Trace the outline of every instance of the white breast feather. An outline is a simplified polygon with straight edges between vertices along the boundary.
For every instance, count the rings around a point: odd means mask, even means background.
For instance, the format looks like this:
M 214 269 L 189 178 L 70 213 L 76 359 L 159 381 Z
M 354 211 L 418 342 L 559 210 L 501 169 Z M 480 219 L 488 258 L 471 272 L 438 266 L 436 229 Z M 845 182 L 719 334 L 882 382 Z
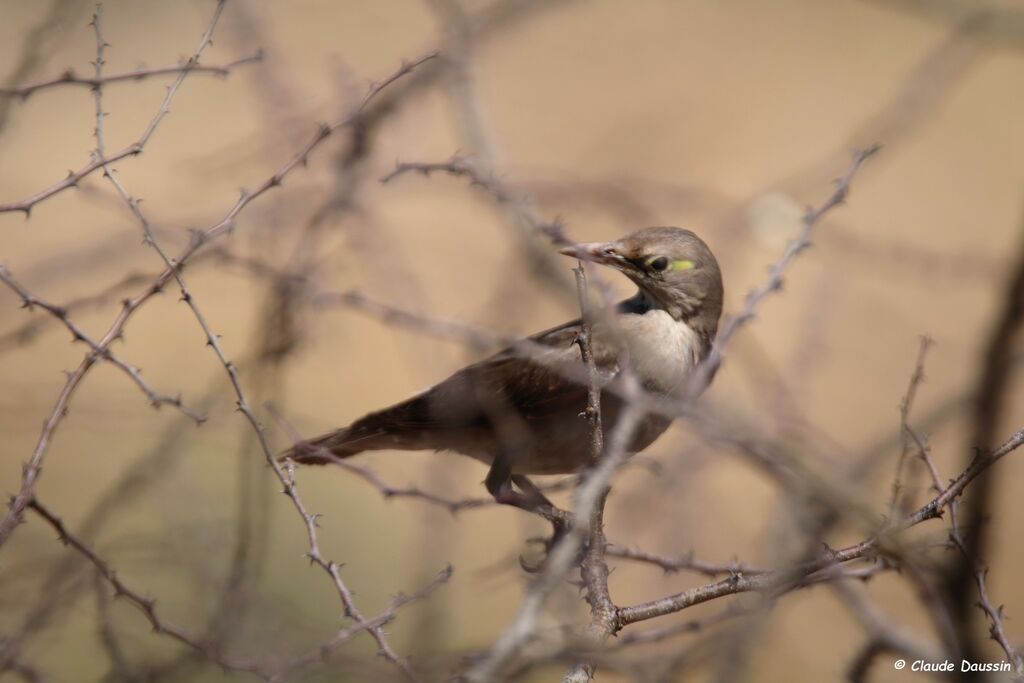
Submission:
M 696 366 L 700 344 L 697 333 L 684 322 L 674 320 L 665 310 L 653 309 L 641 315 L 622 316 L 622 326 L 631 361 L 641 382 L 650 389 L 666 393 L 684 389 L 688 374 Z

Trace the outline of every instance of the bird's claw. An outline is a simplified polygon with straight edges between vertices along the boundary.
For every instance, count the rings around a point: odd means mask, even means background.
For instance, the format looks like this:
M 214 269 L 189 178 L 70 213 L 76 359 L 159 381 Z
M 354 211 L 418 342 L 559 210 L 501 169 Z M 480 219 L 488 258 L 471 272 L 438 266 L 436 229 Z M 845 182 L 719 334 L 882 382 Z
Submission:
M 522 555 L 518 556 L 520 567 L 527 573 L 535 574 L 543 571 L 550 557 L 551 550 L 569 533 L 570 527 L 567 521 L 552 521 L 553 531 L 550 537 L 532 537 L 527 539 L 527 544 L 542 546 L 543 553 L 538 561 L 532 562 Z M 582 557 L 582 551 L 577 560 L 577 564 Z

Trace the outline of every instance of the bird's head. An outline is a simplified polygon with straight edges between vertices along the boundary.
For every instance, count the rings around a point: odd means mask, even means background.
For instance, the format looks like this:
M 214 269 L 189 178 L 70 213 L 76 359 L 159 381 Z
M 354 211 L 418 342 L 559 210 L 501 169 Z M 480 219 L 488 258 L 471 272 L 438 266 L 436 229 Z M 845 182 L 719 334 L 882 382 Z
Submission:
M 722 309 L 723 289 L 721 274 L 717 261 L 708 246 L 692 231 L 674 227 L 653 227 L 640 230 L 618 240 L 600 243 L 584 243 L 561 249 L 560 253 L 615 268 L 631 279 L 651 305 L 664 309 L 677 320 L 698 321 L 713 335 Z

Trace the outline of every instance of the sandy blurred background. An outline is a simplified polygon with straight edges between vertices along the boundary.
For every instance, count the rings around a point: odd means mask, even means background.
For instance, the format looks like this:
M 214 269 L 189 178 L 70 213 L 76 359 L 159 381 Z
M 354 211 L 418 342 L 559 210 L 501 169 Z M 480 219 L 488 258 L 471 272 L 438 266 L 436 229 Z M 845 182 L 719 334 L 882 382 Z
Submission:
M 309 167 L 246 209 L 232 235 L 218 243 L 236 258 L 201 257 L 187 272 L 191 287 L 258 406 L 270 399 L 307 435 L 335 427 L 430 384 L 474 357 L 458 344 L 429 338 L 348 309 L 276 308 L 280 291 L 236 262 L 241 256 L 287 268 L 301 262 L 324 291 L 357 288 L 378 301 L 507 333 L 530 333 L 574 316 L 573 301 L 535 279 L 503 211 L 457 178 L 411 176 L 380 185 L 396 161 L 443 161 L 457 151 L 488 163 L 547 219 L 561 218 L 577 240 L 609 239 L 646 225 L 675 224 L 695 229 L 723 263 L 728 311 L 735 311 L 798 228 L 802 207 L 825 199 L 856 148 L 878 141 L 886 147 L 857 177 L 849 204 L 830 215 L 778 295 L 740 336 L 707 398 L 772 432 L 804 419 L 827 449 L 807 449 L 801 456 L 822 469 L 897 435 L 898 408 L 923 333 L 936 339 L 915 414 L 946 477 L 958 471 L 965 449 L 965 396 L 1021 238 L 1024 177 L 1024 17 L 1018 2 L 666 1 L 519 3 L 471 46 L 471 68 L 463 82 L 444 80 L 409 94 L 371 136 L 369 154 L 356 170 L 338 167 L 346 145 L 342 135 L 318 149 Z M 169 618 L 200 633 L 220 608 L 233 569 L 245 569 L 232 653 L 293 652 L 329 638 L 338 620 L 336 598 L 323 574 L 307 565 L 302 527 L 256 451 L 222 372 L 188 310 L 170 290 L 138 313 L 116 349 L 157 388 L 209 410 L 210 421 L 198 429 L 171 409 L 153 410 L 120 372 L 99 366 L 77 395 L 47 457 L 38 494 L 114 563 L 123 578 L 158 599 Z M 434 4 L 417 1 L 285 2 L 230 1 L 203 63 L 224 63 L 264 48 L 266 58 L 223 77 L 190 75 L 142 157 L 115 164 L 174 252 L 228 211 L 241 187 L 254 187 L 296 151 L 319 121 L 335 119 L 362 97 L 367 83 L 452 37 Z M 438 665 L 492 642 L 515 613 L 527 582 L 515 559 L 545 526 L 517 511 L 491 508 L 452 515 L 414 500 L 384 500 L 372 487 L 339 470 L 301 470 L 298 483 L 310 508 L 322 514 L 322 543 L 369 614 L 452 562 L 455 578 L 427 601 L 407 608 L 389 628 L 396 650 Z M 790 528 L 774 485 L 742 457 L 704 446 L 676 427 L 617 482 L 608 513 L 610 538 L 668 554 L 693 550 L 704 560 L 770 563 Z M 98 175 L 22 214 L 0 214 L 0 260 L 33 292 L 55 302 L 68 302 L 161 267 L 124 206 Z M 67 592 L 47 627 L 30 638 L 22 653 L 56 681 L 99 680 L 111 667 L 99 639 L 92 576 L 83 565 L 69 584 L 43 586 L 51 563 L 68 556 L 50 529 L 31 516 L 0 555 L 0 630 L 15 632 L 42 594 Z M 4 288 L 0 293 L 0 489 L 11 493 L 68 371 L 84 352 L 41 312 L 27 313 Z M 26 197 L 85 164 L 93 147 L 93 101 L 87 88 L 64 87 L 0 103 L 0 203 Z M 779 601 L 747 671 L 750 680 L 838 681 L 863 642 L 862 631 L 827 589 L 815 587 Z M 94 55 L 90 2 L 24 3 L 0 2 L 0 71 L 23 82 L 73 69 L 88 75 Z M 108 71 L 172 63 L 190 53 L 208 22 L 212 2 L 104 2 Z M 990 589 L 1009 614 L 1011 635 L 1024 638 L 1023 517 L 1014 500 L 1024 481 L 1024 463 L 1015 455 L 999 465 L 993 507 Z M 360 457 L 391 484 L 415 484 L 456 498 L 482 495 L 483 466 L 456 456 L 381 452 Z M 110 85 L 105 96 L 109 150 L 135 140 L 160 104 L 169 77 Z M 617 604 L 632 604 L 706 581 L 618 563 L 610 585 Z M 178 647 L 152 634 L 134 610 L 118 602 L 111 619 L 134 667 L 176 658 Z M 919 602 L 899 577 L 883 575 L 866 588 L 888 616 L 934 640 Z M 340 654 L 338 667 L 308 680 L 378 680 L 390 674 L 364 636 Z M 91 333 L 101 334 L 136 283 L 73 315 Z M 554 622 L 586 618 L 586 606 L 569 586 L 553 600 Z M 867 492 L 883 511 L 897 452 L 895 442 Z M 224 680 L 216 667 L 187 664 L 171 680 Z M 881 657 L 873 681 L 918 680 Z M 1000 434 L 1021 427 L 1024 401 L 1017 399 Z M 298 246 L 318 212 L 314 255 Z M 714 673 L 697 665 L 677 680 L 706 680 Z M 288 439 L 260 408 L 277 448 Z M 661 649 L 681 652 L 693 636 L 681 636 Z M 475 119 L 458 105 L 460 95 L 476 102 Z M 709 614 L 724 602 L 665 620 Z M 487 11 L 487 3 L 465 2 L 468 15 Z M 550 681 L 560 665 L 535 676 Z

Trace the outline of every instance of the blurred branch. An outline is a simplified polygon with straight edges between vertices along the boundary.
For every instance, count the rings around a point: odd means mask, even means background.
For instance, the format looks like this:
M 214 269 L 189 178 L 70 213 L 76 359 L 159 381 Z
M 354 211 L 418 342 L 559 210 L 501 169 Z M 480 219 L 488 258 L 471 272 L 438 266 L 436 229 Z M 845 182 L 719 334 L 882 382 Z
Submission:
M 87 77 L 77 75 L 72 68 L 67 69 L 59 76 L 10 87 L 0 88 L 0 97 L 18 97 L 25 99 L 37 91 L 60 86 L 69 85 L 84 86 L 93 89 L 99 86 L 122 81 L 137 81 L 160 75 L 188 73 L 207 73 L 225 77 L 238 66 L 261 61 L 264 56 L 262 49 L 250 55 L 221 65 L 208 65 L 187 61 L 159 67 L 142 67 L 137 69 L 101 76 Z
M 1024 236 L 1017 246 L 1017 258 L 1004 291 L 1000 308 L 989 332 L 980 357 L 980 364 L 973 397 L 972 422 L 968 445 L 974 452 L 971 466 L 992 448 L 1013 386 L 1013 360 L 1024 319 Z M 961 559 L 951 567 L 946 576 L 944 590 L 952 608 L 966 659 L 978 661 L 982 658 L 971 626 L 973 611 L 969 596 L 971 584 L 976 582 L 977 568 L 984 565 L 989 533 L 985 524 L 996 495 L 994 478 L 983 474 L 974 490 L 964 500 L 963 525 L 967 532 Z
M 556 222 L 547 222 L 541 219 L 523 199 L 515 195 L 495 177 L 481 172 L 464 157 L 456 156 L 445 162 L 398 162 L 391 172 L 381 177 L 380 181 L 386 184 L 400 176 L 411 173 L 420 173 L 426 178 L 436 171 L 468 180 L 471 187 L 477 187 L 488 193 L 497 204 L 510 207 L 535 231 L 550 238 L 555 245 L 567 245 L 571 243 L 564 236 L 562 223 Z
M 340 565 L 323 557 L 319 547 L 315 517 L 309 513 L 298 494 L 291 466 L 283 469 L 275 458 L 268 442 L 265 431 L 249 404 L 236 366 L 229 360 L 218 335 L 213 332 L 195 297 L 190 290 L 178 265 L 161 246 L 140 206 L 140 202 L 130 194 L 111 169 L 104 165 L 104 176 L 111 182 L 140 224 L 145 236 L 145 240 L 158 254 L 177 283 L 183 300 L 190 308 L 210 347 L 225 370 L 237 399 L 237 407 L 251 425 L 266 460 L 283 486 L 285 495 L 289 498 L 304 521 L 309 543 L 308 557 L 329 575 L 343 605 L 345 615 L 360 624 L 365 618 L 355 605 L 352 593 L 341 578 Z M 400 669 L 408 680 L 418 683 L 419 679 L 405 660 L 397 656 L 379 625 L 368 629 L 377 643 L 382 655 Z M 103 156 L 103 138 L 102 85 L 94 87 L 97 119 L 96 133 L 98 158 Z M 97 42 L 97 79 L 101 76 L 104 42 L 101 33 L 101 15 L 98 10 L 93 20 Z M 197 62 L 204 47 L 209 44 L 222 4 L 219 4 L 214 19 L 189 62 Z M 167 109 L 168 103 L 189 72 L 183 70 L 170 88 L 152 127 Z M 358 108 L 365 104 L 365 98 Z
M 68 27 L 76 24 L 80 14 L 84 12 L 87 3 L 82 0 L 55 0 L 42 20 L 26 33 L 20 53 L 6 82 L 12 84 L 29 77 L 46 56 L 52 53 L 55 43 L 63 39 Z M 0 135 L 7 126 L 13 100 L 0 99 Z
M 241 196 L 221 219 L 204 231 L 194 233 L 188 245 L 156 279 L 135 297 L 125 300 L 120 311 L 108 330 L 96 344 L 104 349 L 112 342 L 121 337 L 125 326 L 134 313 L 157 293 L 161 292 L 175 274 L 182 270 L 187 262 L 206 243 L 219 237 L 232 229 L 239 214 L 256 198 L 281 185 L 285 177 L 307 160 L 310 153 L 316 148 L 335 130 L 356 124 L 367 105 L 388 85 L 421 64 L 435 57 L 436 53 L 431 52 L 412 62 L 403 64 L 398 70 L 384 80 L 372 84 L 364 97 L 353 111 L 331 124 L 321 126 L 307 145 L 253 191 L 243 191 Z M 0 547 L 5 543 L 20 520 L 25 507 L 30 499 L 52 434 L 63 419 L 73 394 L 96 360 L 95 354 L 90 354 L 69 377 L 56 402 L 54 408 L 46 422 L 35 449 L 24 471 L 21 488 L 10 505 L 7 514 L 0 523 Z M 102 158 L 94 162 L 97 168 L 104 166 L 110 159 Z M 222 7 L 218 4 L 217 15 Z
M 110 663 L 110 675 L 122 681 L 133 682 L 138 680 L 130 671 L 126 655 L 115 631 L 110 608 L 110 598 L 107 594 L 107 587 L 105 583 L 105 578 L 101 572 L 96 571 L 93 583 L 96 597 L 97 632 L 101 643 L 108 656 Z
M 692 374 L 690 381 L 690 396 L 697 395 L 709 383 L 722 362 L 724 350 L 738 330 L 755 317 L 757 308 L 767 296 L 782 289 L 784 276 L 790 265 L 800 254 L 811 246 L 811 239 L 814 229 L 823 216 L 846 200 L 853 178 L 862 165 L 880 149 L 880 145 L 875 145 L 855 154 L 854 159 L 846 173 L 837 181 L 834 192 L 818 207 L 809 209 L 804 216 L 802 229 L 797 238 L 791 241 L 777 262 L 772 266 L 768 280 L 762 285 L 748 293 L 740 313 L 730 318 L 719 332 L 709 355 Z
M 469 683 L 483 683 L 491 681 L 515 657 L 526 642 L 531 639 L 538 626 L 539 615 L 549 595 L 570 571 L 585 540 L 592 535 L 591 525 L 597 511 L 604 501 L 611 481 L 628 457 L 627 447 L 643 414 L 636 401 L 628 400 L 620 414 L 600 460 L 575 489 L 572 522 L 569 531 L 550 550 L 542 571 L 532 584 L 516 616 L 484 657 L 473 666 L 466 676 Z M 632 372 L 623 372 L 625 390 L 630 398 L 637 398 L 640 389 Z M 622 627 L 614 612 L 607 623 L 612 631 Z
M 875 658 L 885 652 L 897 652 L 913 658 L 932 662 L 944 660 L 946 653 L 934 651 L 931 647 L 896 626 L 888 616 L 884 614 L 848 581 L 836 581 L 830 585 L 834 593 L 860 623 L 868 635 L 869 641 L 850 665 L 848 679 L 853 683 L 865 683 L 870 665 Z
M 671 596 L 634 606 L 619 609 L 618 618 L 621 626 L 679 611 L 693 605 L 736 593 L 754 591 L 786 591 L 814 579 L 817 573 L 857 559 L 869 558 L 885 550 L 885 544 L 897 533 L 930 519 L 941 517 L 943 512 L 964 490 L 976 478 L 989 467 L 1024 443 L 1024 429 L 1021 429 L 990 454 L 980 455 L 947 487 L 933 499 L 913 513 L 893 522 L 883 533 L 851 546 L 827 553 L 825 557 L 792 568 L 749 576 L 739 574 Z
M 175 640 L 229 671 L 252 674 L 273 683 L 285 680 L 289 674 L 308 665 L 325 661 L 333 651 L 362 631 L 380 631 L 383 625 L 392 620 L 401 607 L 427 596 L 437 588 L 447 582 L 451 575 L 451 568 L 446 568 L 435 579 L 413 594 L 397 596 L 385 610 L 370 619 L 356 618 L 356 623 L 338 631 L 330 641 L 289 661 L 282 667 L 275 667 L 252 660 L 227 657 L 180 627 L 162 617 L 156 606 L 156 600 L 146 597 L 122 581 L 110 565 L 92 549 L 69 531 L 61 520 L 37 500 L 33 499 L 28 506 L 57 532 L 59 540 L 86 558 L 113 589 L 115 598 L 125 600 L 141 612 L 156 633 Z
M 652 565 L 660 568 L 667 573 L 674 573 L 685 570 L 713 577 L 725 574 L 731 575 L 738 574 L 753 575 L 767 573 L 768 569 L 754 567 L 737 561 L 726 564 L 715 564 L 697 559 L 692 551 L 672 557 L 651 553 L 638 548 L 630 547 L 609 543 L 606 547 L 606 555 Z
M 68 315 L 77 309 L 92 308 L 109 303 L 116 299 L 124 290 L 146 283 L 153 279 L 158 273 L 143 273 L 139 272 L 130 274 L 97 292 L 77 297 L 61 305 L 51 304 Z M 62 324 L 62 320 L 54 315 L 43 317 L 33 317 L 18 327 L 0 335 L 0 352 L 13 348 L 26 345 L 35 340 L 46 326 L 54 324 Z
M 159 108 L 137 140 L 121 150 L 107 157 L 103 148 L 101 120 L 105 114 L 101 110 L 97 110 L 97 148 L 91 162 L 76 172 L 70 172 L 65 179 L 23 200 L 0 205 L 0 212 L 22 211 L 28 218 L 34 205 L 66 189 L 77 186 L 80 181 L 98 169 L 103 169 L 106 174 L 108 164 L 126 157 L 141 154 L 162 120 L 169 112 L 169 108 L 182 82 L 198 61 L 202 52 L 211 41 L 211 37 L 222 12 L 226 0 L 217 0 L 213 16 L 197 48 L 185 63 L 188 68 L 180 70 L 177 77 L 169 87 Z M 99 37 L 97 60 L 94 65 L 100 79 L 103 61 L 102 53 L 106 43 Z M 102 81 L 92 87 L 99 107 L 102 85 Z M 92 21 L 95 26 L 97 14 Z
M 39 669 L 21 660 L 15 660 L 11 661 L 8 665 L 8 669 L 27 683 L 46 683 L 48 679 Z
M 154 632 L 165 635 L 194 650 L 228 670 L 251 673 L 266 678 L 261 669 L 251 662 L 226 658 L 195 638 L 182 628 L 162 618 L 156 607 L 156 600 L 144 596 L 122 581 L 108 563 L 93 550 L 69 531 L 61 520 L 37 500 L 33 498 L 27 506 L 36 513 L 55 530 L 61 543 L 72 548 L 87 559 L 113 588 L 115 597 L 123 599 L 140 611 L 150 624 Z
M 359 477 L 375 488 L 384 499 L 401 498 L 412 498 L 443 508 L 452 514 L 466 510 L 493 506 L 497 504 L 493 497 L 488 497 L 453 499 L 426 491 L 416 486 L 404 487 L 396 487 L 386 483 L 379 475 L 370 468 L 340 457 L 323 447 L 315 447 L 316 454 L 332 464 Z M 275 406 L 268 403 L 265 407 L 278 423 L 294 447 L 300 449 L 307 449 L 311 448 L 294 427 L 280 412 Z M 568 477 L 555 483 L 538 487 L 540 491 L 550 492 L 568 488 L 578 480 L 574 477 Z
M 93 339 L 69 317 L 66 309 L 50 303 L 30 293 L 14 279 L 7 268 L 0 264 L 0 280 L 18 295 L 22 302 L 22 307 L 31 310 L 35 307 L 42 309 L 58 320 L 71 332 L 74 342 L 83 342 L 90 348 L 92 356 L 105 360 L 125 373 L 140 389 L 154 408 L 164 405 L 174 406 L 198 425 L 206 420 L 206 415 L 189 407 L 183 401 L 180 395 L 172 396 L 160 393 L 154 389 L 142 378 L 140 368 L 125 361 L 115 354 L 106 346 L 102 346 Z
M 617 628 L 616 609 L 610 595 L 608 583 L 609 571 L 605 558 L 607 542 L 604 531 L 604 513 L 611 482 L 608 482 L 594 504 L 589 521 L 589 531 L 580 568 L 581 579 L 585 590 L 585 598 L 591 607 L 591 620 L 584 636 L 591 649 L 599 648 Z M 574 270 L 581 313 L 580 333 L 577 342 L 588 376 L 586 408 L 584 414 L 591 424 L 591 455 L 593 466 L 601 462 L 605 448 L 601 408 L 601 380 L 591 347 L 592 319 L 590 300 L 583 263 L 579 262 Z M 584 658 L 575 663 L 563 678 L 564 683 L 585 683 L 592 678 L 594 670 L 593 662 Z M 618 423 L 615 428 L 617 437 L 620 428 Z
M 917 446 L 919 454 L 923 454 L 926 450 L 926 446 L 923 441 L 910 426 L 909 415 L 917 391 L 924 378 L 924 368 L 925 358 L 932 341 L 928 336 L 921 336 L 919 351 L 906 393 L 900 404 L 900 427 L 902 435 L 902 447 L 897 463 L 889 509 L 889 517 L 894 518 L 898 511 L 902 489 L 902 482 L 905 464 L 913 445 Z

